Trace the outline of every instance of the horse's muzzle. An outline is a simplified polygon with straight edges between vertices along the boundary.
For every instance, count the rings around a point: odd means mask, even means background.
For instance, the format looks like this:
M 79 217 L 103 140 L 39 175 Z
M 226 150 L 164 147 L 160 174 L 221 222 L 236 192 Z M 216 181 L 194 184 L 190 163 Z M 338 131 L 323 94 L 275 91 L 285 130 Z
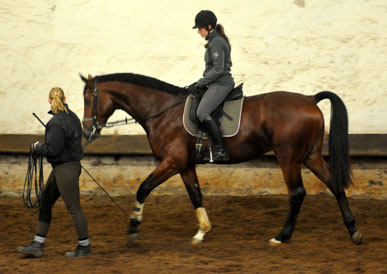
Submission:
M 93 127 L 84 127 L 83 131 L 84 137 L 89 141 L 87 142 L 91 142 L 100 136 L 100 129 L 96 129 L 96 128 L 92 126 Z

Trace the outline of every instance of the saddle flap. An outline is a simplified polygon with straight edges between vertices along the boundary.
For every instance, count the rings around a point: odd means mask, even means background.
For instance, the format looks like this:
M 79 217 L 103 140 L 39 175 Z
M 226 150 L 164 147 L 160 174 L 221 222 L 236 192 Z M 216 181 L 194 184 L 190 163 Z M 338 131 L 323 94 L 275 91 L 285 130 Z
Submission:
M 222 134 L 223 132 L 223 137 L 232 137 L 236 135 L 239 130 L 244 99 L 246 97 L 242 97 L 237 100 L 233 100 L 225 102 L 224 104 L 223 115 L 225 115 L 224 113 L 227 113 L 226 119 L 222 119 L 221 128 Z M 190 114 L 196 112 L 192 112 L 192 105 L 194 98 L 188 95 L 186 102 L 184 110 L 183 121 L 184 126 L 188 133 L 195 137 L 199 137 L 203 135 L 202 134 L 198 126 L 190 116 Z M 231 119 L 227 117 L 229 115 Z

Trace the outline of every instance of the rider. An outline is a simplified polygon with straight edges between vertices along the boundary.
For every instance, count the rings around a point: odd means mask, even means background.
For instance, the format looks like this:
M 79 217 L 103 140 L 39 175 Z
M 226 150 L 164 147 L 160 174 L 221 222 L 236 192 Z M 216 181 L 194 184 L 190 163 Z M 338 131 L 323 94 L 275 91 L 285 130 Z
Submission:
M 223 26 L 217 23 L 217 18 L 213 12 L 209 10 L 202 10 L 196 15 L 194 29 L 198 27 L 198 33 L 209 42 L 205 46 L 206 50 L 205 55 L 205 60 L 206 64 L 204 73 L 202 78 L 195 83 L 191 85 L 191 89 L 196 87 L 203 88 L 208 88 L 204 94 L 200 103 L 197 109 L 197 117 L 202 124 L 203 128 L 207 131 L 214 143 L 213 161 L 226 161 L 229 157 L 223 142 L 221 130 L 216 122 L 212 119 L 211 114 L 224 100 L 228 94 L 234 87 L 234 80 L 230 72 L 232 64 L 230 52 L 231 48 L 228 38 L 225 34 Z
M 58 87 L 53 87 L 50 92 L 48 101 L 51 105 L 51 110 L 49 113 L 54 115 L 47 124 L 45 132 L 45 143 L 34 142 L 33 146 L 36 154 L 44 155 L 53 168 L 47 180 L 42 196 L 39 214 L 39 218 L 36 235 L 30 245 L 16 248 L 18 251 L 28 256 L 37 257 L 42 257 L 43 255 L 45 240 L 50 226 L 52 215 L 52 209 L 57 199 L 61 196 L 72 218 L 78 238 L 78 245 L 75 251 L 66 253 L 66 257 L 74 257 L 87 256 L 91 254 L 90 241 L 88 235 L 88 228 L 86 218 L 82 210 L 80 202 L 79 179 L 81 172 L 81 166 L 80 161 L 84 155 L 81 141 L 83 136 L 81 123 L 76 114 L 71 111 L 65 103 L 65 96 L 63 90 Z

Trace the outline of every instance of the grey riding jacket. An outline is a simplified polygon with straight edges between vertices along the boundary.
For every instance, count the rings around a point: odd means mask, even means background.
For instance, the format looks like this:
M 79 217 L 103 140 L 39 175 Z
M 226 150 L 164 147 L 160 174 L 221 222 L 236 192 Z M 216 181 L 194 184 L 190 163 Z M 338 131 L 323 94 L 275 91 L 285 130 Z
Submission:
M 214 29 L 205 39 L 210 41 L 205 53 L 205 64 L 206 62 L 205 70 L 202 77 L 197 83 L 200 86 L 207 86 L 212 84 L 225 85 L 234 85 L 234 80 L 231 74 L 231 69 L 232 63 L 230 54 L 231 50 L 226 40 L 222 37 Z

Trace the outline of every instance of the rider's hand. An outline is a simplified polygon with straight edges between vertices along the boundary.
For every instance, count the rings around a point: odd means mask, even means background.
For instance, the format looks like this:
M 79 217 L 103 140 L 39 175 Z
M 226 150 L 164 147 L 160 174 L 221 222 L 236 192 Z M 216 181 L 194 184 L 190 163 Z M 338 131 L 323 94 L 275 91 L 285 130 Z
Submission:
M 196 83 L 192 83 L 192 84 L 187 87 L 189 88 L 187 88 L 189 93 L 192 94 L 194 94 L 196 89 L 198 86 L 199 85 L 195 82 Z

